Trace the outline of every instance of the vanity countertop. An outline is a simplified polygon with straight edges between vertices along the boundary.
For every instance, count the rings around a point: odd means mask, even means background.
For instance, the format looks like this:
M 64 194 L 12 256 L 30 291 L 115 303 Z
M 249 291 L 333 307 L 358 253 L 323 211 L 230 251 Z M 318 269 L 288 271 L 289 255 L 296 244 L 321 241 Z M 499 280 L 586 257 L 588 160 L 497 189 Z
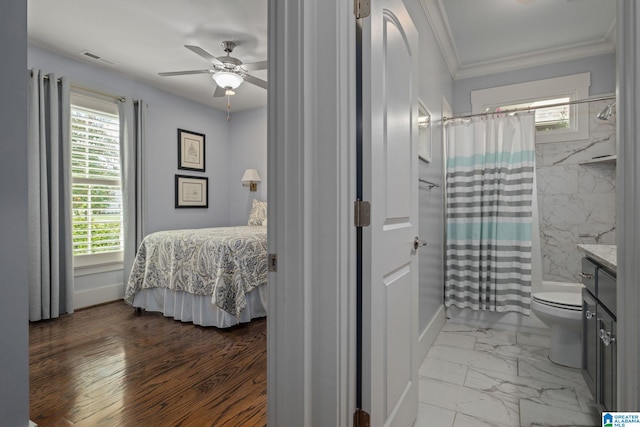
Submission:
M 585 252 L 587 256 L 616 272 L 617 270 L 617 245 L 585 244 L 578 244 L 577 248 Z

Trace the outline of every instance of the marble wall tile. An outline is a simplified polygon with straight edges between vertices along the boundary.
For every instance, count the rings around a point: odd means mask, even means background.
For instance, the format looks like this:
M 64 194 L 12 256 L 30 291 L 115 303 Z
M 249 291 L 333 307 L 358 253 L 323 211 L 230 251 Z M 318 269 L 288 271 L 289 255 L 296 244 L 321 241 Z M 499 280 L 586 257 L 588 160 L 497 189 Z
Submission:
M 546 194 L 565 194 L 578 193 L 579 184 L 578 179 L 580 166 L 572 163 L 567 165 L 551 166 L 544 166 L 537 169 L 537 188 L 539 193 Z
M 615 244 L 616 204 L 616 171 L 615 164 L 610 163 L 579 165 L 580 162 L 590 160 L 596 156 L 616 154 L 615 115 L 609 120 L 605 121 L 597 119 L 597 113 L 607 105 L 607 101 L 590 102 L 589 111 L 590 136 L 586 140 L 536 144 L 537 183 L 542 256 L 543 260 L 543 276 L 544 280 L 576 281 L 575 275 L 579 272 L 582 253 L 575 247 L 579 243 Z
M 616 244 L 616 223 L 603 224 L 597 223 L 593 223 L 591 224 L 582 224 L 578 226 L 578 243 L 589 244 Z
M 577 181 L 578 183 L 577 192 L 582 193 L 615 193 L 616 179 L 616 169 L 615 164 L 603 163 L 593 164 L 582 165 L 577 167 Z

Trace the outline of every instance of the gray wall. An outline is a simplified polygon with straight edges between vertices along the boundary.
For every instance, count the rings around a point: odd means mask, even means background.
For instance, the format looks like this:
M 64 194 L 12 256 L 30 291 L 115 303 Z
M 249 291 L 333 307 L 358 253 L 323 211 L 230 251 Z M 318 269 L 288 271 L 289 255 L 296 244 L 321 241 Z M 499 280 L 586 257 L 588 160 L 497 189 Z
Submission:
M 146 144 L 144 148 L 145 162 L 146 209 L 145 224 L 147 233 L 169 229 L 212 227 L 246 224 L 253 197 L 266 201 L 266 148 L 266 107 L 244 112 L 231 112 L 231 119 L 227 122 L 225 113 L 185 99 L 127 78 L 116 72 L 61 56 L 34 46 L 28 46 L 28 67 L 68 76 L 73 84 L 116 95 L 142 99 L 148 104 Z M 76 294 L 76 308 L 116 299 L 123 293 L 123 270 L 116 270 L 102 273 L 76 276 L 74 286 Z M 194 131 L 206 135 L 206 169 L 205 173 L 177 170 L 177 128 Z M 209 209 L 174 209 L 174 176 L 177 174 L 209 177 Z M 240 180 L 245 168 L 257 168 L 262 178 L 256 193 L 252 193 L 246 187 L 242 187 Z
M 590 92 L 591 96 L 601 94 L 610 94 L 615 92 L 615 54 L 612 53 L 558 63 L 518 70 L 459 80 L 455 81 L 453 87 L 453 102 L 452 107 L 455 114 L 471 112 L 471 106 L 470 91 L 543 79 L 587 72 L 591 72 L 591 81 Z
M 231 114 L 231 127 L 229 149 L 229 186 L 228 190 L 229 216 L 229 225 L 246 225 L 253 198 L 263 201 L 267 201 L 267 107 Z M 244 171 L 249 168 L 257 169 L 261 179 L 256 192 L 250 192 L 248 188 L 241 185 L 241 178 Z
M 28 68 L 37 68 L 69 77 L 73 84 L 120 96 L 142 99 L 148 104 L 145 153 L 145 176 L 147 215 L 145 219 L 147 232 L 170 229 L 223 226 L 227 224 L 229 216 L 229 205 L 218 201 L 228 199 L 228 183 L 229 133 L 232 122 L 226 122 L 226 113 L 202 105 L 146 85 L 118 74 L 115 68 L 113 72 L 52 53 L 34 46 L 28 46 Z M 175 173 L 209 177 L 209 209 L 174 209 L 174 177 Z M 178 127 L 206 135 L 205 173 L 177 170 L 177 131 Z
M 0 197 L 2 201 L 0 205 L 0 269 L 2 276 L 0 309 L 0 424 L 8 426 L 27 426 L 29 414 L 28 361 L 27 249 L 27 91 L 26 57 L 27 39 L 27 3 L 21 0 L 4 0 L 0 7 L 0 40 L 4 41 L 0 47 L 0 55 L 3 61 L 0 83 L 0 130 Z
M 431 115 L 432 125 L 431 137 L 432 141 L 432 163 L 419 162 L 419 177 L 438 184 L 442 182 L 443 161 L 441 117 L 443 96 L 451 103 L 453 82 L 433 33 L 419 1 L 404 1 L 419 31 L 420 65 L 419 96 Z M 427 241 L 428 245 L 419 250 L 419 324 L 418 335 L 422 334 L 443 304 L 444 268 L 443 262 L 444 238 L 443 200 L 442 187 L 430 189 L 421 183 L 419 189 L 420 238 Z

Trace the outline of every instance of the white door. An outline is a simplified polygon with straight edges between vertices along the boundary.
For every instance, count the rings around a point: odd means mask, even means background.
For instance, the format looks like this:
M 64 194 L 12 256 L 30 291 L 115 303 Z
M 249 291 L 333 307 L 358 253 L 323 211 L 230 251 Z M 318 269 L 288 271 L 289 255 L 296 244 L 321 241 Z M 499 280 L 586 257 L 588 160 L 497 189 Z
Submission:
M 360 20 L 362 32 L 363 199 L 371 203 L 371 224 L 363 229 L 363 385 L 362 408 L 370 414 L 371 426 L 411 426 L 417 414 L 418 401 L 417 360 L 418 263 L 414 240 L 418 232 L 418 190 L 417 119 L 418 73 L 418 33 L 401 0 L 371 0 L 371 16 Z

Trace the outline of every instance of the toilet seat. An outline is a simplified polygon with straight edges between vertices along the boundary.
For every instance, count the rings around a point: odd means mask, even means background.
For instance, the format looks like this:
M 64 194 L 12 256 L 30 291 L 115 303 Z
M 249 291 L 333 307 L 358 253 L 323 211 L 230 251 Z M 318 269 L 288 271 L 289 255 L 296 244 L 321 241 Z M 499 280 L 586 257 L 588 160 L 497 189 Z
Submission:
M 543 305 L 567 310 L 578 311 L 582 311 L 582 299 L 580 293 L 564 292 L 540 292 L 532 294 L 533 300 Z

